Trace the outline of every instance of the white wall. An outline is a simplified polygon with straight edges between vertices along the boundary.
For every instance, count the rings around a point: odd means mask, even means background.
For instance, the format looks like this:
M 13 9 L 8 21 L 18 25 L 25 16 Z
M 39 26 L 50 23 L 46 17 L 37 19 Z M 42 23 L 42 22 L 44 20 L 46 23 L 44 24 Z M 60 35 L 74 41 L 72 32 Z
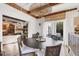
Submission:
M 37 32 L 39 32 L 39 35 L 42 36 L 42 28 L 43 30 L 42 25 L 42 23 L 39 19 L 37 23 L 37 29 L 38 27 Z M 40 24 L 40 25 L 39 26 L 39 24 Z
M 44 22 L 43 25 L 43 37 L 46 37 L 48 33 L 48 27 L 50 26 L 51 28 L 51 22 Z
M 39 32 L 39 25 L 38 21 L 31 21 L 30 23 L 29 21 L 28 30 L 28 37 L 32 37 L 32 34 L 37 34 L 35 33 Z
M 2 42 L 2 15 L 0 11 L 0 42 Z
M 52 27 L 52 34 L 55 35 L 56 33 L 56 28 L 57 22 L 55 21 L 50 22 L 52 23 L 51 27 L 52 25 L 51 29 Z
M 22 12 L 9 6 L 5 4 L 0 4 L 0 25 L 2 25 L 2 15 L 6 15 L 12 17 L 23 20 L 27 21 L 29 23 L 28 26 L 28 37 L 29 37 L 33 36 L 31 35 L 38 31 L 38 28 L 36 28 L 38 25 L 37 21 L 38 23 L 38 21 L 34 18 L 29 15 Z M 2 26 L 0 26 L 0 38 L 3 38 L 2 37 L 2 29 L 1 31 Z M 1 40 L 3 39 L 0 39 Z

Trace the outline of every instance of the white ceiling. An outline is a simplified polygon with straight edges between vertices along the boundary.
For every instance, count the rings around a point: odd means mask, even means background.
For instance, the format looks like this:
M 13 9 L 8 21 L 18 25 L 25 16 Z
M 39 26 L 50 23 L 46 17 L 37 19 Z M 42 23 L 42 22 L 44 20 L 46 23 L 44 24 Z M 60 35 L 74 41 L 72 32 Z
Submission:
M 29 10 L 29 9 L 33 3 L 15 3 L 18 5 L 27 10 Z
M 48 3 L 16 3 L 16 4 L 29 11 L 30 10 L 34 9 L 47 4 Z
M 63 3 L 65 4 L 60 4 L 52 7 L 52 13 L 55 12 L 61 11 L 69 9 L 75 8 L 79 7 L 79 3 Z

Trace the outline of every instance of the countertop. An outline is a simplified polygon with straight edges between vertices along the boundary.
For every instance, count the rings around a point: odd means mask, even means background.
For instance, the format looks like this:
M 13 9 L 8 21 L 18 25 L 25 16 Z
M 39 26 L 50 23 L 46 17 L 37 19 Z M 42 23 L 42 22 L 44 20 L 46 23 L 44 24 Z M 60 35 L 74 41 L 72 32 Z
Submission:
M 8 36 L 3 36 L 3 44 L 14 43 L 12 42 L 17 42 L 17 39 L 22 35 L 6 35 Z

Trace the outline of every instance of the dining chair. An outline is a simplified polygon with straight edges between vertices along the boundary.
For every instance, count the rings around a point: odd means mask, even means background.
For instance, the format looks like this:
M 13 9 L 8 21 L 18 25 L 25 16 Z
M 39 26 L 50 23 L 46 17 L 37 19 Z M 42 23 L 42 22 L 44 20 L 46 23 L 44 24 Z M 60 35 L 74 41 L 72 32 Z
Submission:
M 59 56 L 60 55 L 61 45 L 61 44 L 54 46 L 50 46 L 46 47 L 46 50 L 45 55 L 48 56 Z
M 59 44 L 55 46 L 47 46 L 45 50 L 45 54 L 44 51 L 41 51 L 37 53 L 37 56 L 59 56 L 60 55 L 61 47 L 62 44 Z
M 26 56 L 31 54 L 31 55 L 35 56 L 35 53 L 36 49 L 29 47 L 23 44 L 23 41 L 20 39 L 16 40 L 18 41 L 19 53 L 20 56 L 24 55 L 23 56 L 27 55 Z

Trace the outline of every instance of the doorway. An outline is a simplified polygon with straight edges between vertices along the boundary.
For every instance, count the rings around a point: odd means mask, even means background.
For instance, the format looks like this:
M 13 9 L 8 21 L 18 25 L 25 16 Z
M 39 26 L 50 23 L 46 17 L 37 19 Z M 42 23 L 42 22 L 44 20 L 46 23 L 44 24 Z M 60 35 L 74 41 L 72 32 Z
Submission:
M 56 28 L 56 32 L 59 33 L 60 33 L 60 34 L 63 38 L 63 22 L 57 22 Z

